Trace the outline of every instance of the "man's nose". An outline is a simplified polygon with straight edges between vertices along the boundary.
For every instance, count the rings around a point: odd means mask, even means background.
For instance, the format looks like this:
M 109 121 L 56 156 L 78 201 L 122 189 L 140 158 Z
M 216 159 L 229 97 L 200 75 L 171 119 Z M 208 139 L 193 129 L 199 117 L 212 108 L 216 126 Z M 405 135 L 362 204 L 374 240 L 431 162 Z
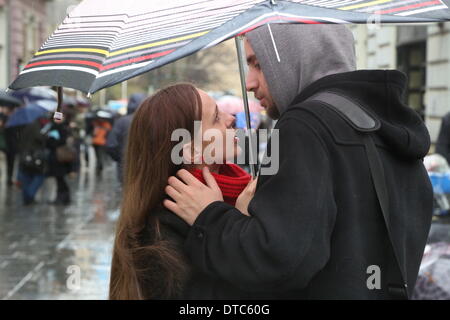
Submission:
M 249 72 L 246 78 L 246 83 L 245 81 L 246 86 L 246 90 L 250 92 L 254 92 L 256 90 L 257 86 L 257 82 L 255 77 Z

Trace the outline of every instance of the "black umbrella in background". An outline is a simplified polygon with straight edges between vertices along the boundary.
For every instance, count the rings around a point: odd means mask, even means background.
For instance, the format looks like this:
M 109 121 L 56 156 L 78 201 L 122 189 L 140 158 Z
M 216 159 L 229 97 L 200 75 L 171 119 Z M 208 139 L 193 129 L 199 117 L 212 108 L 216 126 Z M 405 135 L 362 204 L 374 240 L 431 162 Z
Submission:
M 8 94 L 7 94 L 5 90 L 0 90 L 0 106 L 10 107 L 14 108 L 19 106 L 23 103 L 20 100 Z

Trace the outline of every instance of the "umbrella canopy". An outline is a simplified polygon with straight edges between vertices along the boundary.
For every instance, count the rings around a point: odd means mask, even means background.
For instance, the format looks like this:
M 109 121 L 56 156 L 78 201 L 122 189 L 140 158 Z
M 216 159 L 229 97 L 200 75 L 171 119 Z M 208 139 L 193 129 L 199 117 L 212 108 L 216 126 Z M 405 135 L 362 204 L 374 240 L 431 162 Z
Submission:
M 53 112 L 56 110 L 57 106 L 57 102 L 53 100 L 39 100 L 35 102 L 32 104 L 42 108 L 49 112 Z
M 57 97 L 57 93 L 49 88 L 41 87 L 34 87 L 32 88 L 28 88 L 12 92 L 11 95 L 26 104 L 33 103 L 40 100 L 55 101 L 56 101 Z
M 179 0 L 163 1 L 131 0 L 124 2 L 120 0 L 85 0 L 72 11 L 57 30 L 52 34 L 10 87 L 12 89 L 46 85 L 72 88 L 91 93 L 116 84 L 241 34 L 268 23 L 302 23 L 306 24 L 335 23 L 369 23 L 375 21 L 383 23 L 430 22 L 446 21 L 450 19 L 449 0 L 427 1 L 395 0 L 342 1 L 302 0 Z
M 234 115 L 239 113 L 244 112 L 244 103 L 243 99 L 235 96 L 223 96 L 217 100 L 217 105 L 220 110 Z M 249 100 L 249 108 L 250 112 L 254 113 L 258 113 L 264 110 L 258 101 L 253 100 Z
M 20 100 L 6 93 L 5 90 L 0 90 L 0 106 L 11 107 L 17 107 L 21 105 L 22 103 Z
M 44 108 L 37 104 L 32 104 L 16 109 L 14 113 L 10 116 L 6 124 L 7 128 L 20 126 L 28 124 L 32 122 L 41 117 L 45 116 L 48 111 Z

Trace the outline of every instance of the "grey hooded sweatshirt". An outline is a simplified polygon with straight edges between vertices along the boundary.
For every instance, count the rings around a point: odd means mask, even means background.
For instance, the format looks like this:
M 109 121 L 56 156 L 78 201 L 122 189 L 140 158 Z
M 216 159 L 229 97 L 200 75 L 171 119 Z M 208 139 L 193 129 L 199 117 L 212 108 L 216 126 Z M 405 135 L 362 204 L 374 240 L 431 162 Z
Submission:
M 271 24 L 270 28 L 272 32 L 275 44 L 274 46 L 268 25 L 264 26 L 250 32 L 246 36 L 254 50 L 268 84 L 272 96 L 280 114 L 284 112 L 297 95 L 310 84 L 328 75 L 352 71 L 356 70 L 356 61 L 353 35 L 349 29 L 341 25 L 313 25 Z M 278 62 L 277 56 L 276 49 L 280 58 L 280 62 Z

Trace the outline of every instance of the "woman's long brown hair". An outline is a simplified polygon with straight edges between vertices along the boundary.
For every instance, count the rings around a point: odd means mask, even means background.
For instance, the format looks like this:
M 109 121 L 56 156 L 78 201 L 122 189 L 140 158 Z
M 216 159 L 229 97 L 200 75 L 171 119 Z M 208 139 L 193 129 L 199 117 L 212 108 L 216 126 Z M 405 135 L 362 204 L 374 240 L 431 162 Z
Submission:
M 165 189 L 169 176 L 175 175 L 179 168 L 171 160 L 171 152 L 176 143 L 171 141 L 172 132 L 176 129 L 183 128 L 194 134 L 194 120 L 201 120 L 202 109 L 200 96 L 196 88 L 189 84 L 177 84 L 161 90 L 143 102 L 134 116 L 129 132 L 125 157 L 123 197 L 120 216 L 117 222 L 110 281 L 110 299 L 161 299 L 175 297 L 181 290 L 187 274 L 188 268 L 183 256 L 171 243 L 161 237 L 159 219 L 151 214 L 154 209 L 161 205 L 165 195 Z M 149 240 L 146 244 L 141 243 L 143 236 Z

